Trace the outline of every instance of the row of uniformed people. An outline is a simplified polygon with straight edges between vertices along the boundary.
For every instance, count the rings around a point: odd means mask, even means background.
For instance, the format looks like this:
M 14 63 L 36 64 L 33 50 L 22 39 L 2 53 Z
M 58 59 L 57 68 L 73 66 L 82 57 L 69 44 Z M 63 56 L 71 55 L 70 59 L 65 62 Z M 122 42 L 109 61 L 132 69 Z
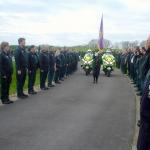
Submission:
M 28 52 L 26 49 L 25 43 L 25 39 L 21 37 L 18 41 L 19 45 L 15 51 L 14 55 L 16 67 L 17 92 L 17 93 L 18 98 L 26 98 L 29 96 L 23 92 L 25 91 L 23 90 L 27 74 L 28 74 L 28 93 L 31 94 L 35 94 L 37 93 L 34 89 L 35 82 L 36 78 L 36 74 L 39 67 L 40 71 L 40 86 L 41 90 L 46 90 L 50 88 L 48 87 L 52 87 L 56 85 L 54 84 L 60 84 L 62 80 L 63 81 L 66 76 L 68 76 L 77 70 L 78 62 L 78 54 L 74 52 L 64 51 L 57 50 L 56 53 L 54 51 L 50 51 L 48 45 L 42 45 L 38 54 L 36 51 L 36 47 L 33 45 L 29 47 Z M 13 64 L 12 57 L 10 54 L 10 50 L 9 43 L 7 42 L 2 42 L 1 45 L 0 64 L 1 92 L 1 100 L 3 104 L 8 104 L 13 103 L 13 101 L 9 100 L 9 90 L 12 78 L 13 70 Z M 46 86 L 46 81 L 48 78 L 48 83 Z
M 136 87 L 139 92 L 138 95 L 141 95 L 140 108 L 140 120 L 138 124 L 140 128 L 139 131 L 138 139 L 137 144 L 137 150 L 150 150 L 150 35 L 146 43 L 146 48 L 141 48 L 137 47 L 136 49 L 130 50 L 130 49 L 121 54 L 117 54 L 117 66 L 120 67 L 123 73 L 128 74 L 135 84 Z
M 149 70 L 150 64 L 149 57 L 150 51 L 145 49 L 144 47 L 140 48 L 141 47 L 137 47 L 133 49 L 128 49 L 124 51 L 123 52 L 116 55 L 117 59 L 117 67 L 120 68 L 123 73 L 128 75 L 133 81 L 133 82 L 137 88 L 138 92 L 137 94 L 140 95 L 142 95 L 144 88 L 146 77 L 147 74 Z

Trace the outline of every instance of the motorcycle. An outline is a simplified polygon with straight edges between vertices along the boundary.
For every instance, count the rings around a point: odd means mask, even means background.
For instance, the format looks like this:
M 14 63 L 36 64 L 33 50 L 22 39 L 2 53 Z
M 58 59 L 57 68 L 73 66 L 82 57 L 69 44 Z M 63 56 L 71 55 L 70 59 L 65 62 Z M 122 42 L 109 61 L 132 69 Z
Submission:
M 114 62 L 115 64 L 114 60 L 110 59 L 106 59 L 108 60 L 103 60 L 103 70 L 106 76 L 107 74 L 107 77 L 110 77 L 111 75 L 111 73 L 114 69 Z
M 83 64 L 82 67 L 85 72 L 86 76 L 90 74 L 92 70 L 92 64 L 93 60 L 87 61 L 83 60 Z

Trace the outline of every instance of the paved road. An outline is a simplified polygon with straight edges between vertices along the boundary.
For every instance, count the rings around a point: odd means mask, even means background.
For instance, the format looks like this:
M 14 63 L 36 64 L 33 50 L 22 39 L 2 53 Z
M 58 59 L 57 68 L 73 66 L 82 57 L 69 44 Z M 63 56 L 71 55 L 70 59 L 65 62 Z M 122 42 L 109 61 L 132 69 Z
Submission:
M 12 105 L 6 106 L 0 106 L 0 150 L 131 150 L 135 119 L 135 107 L 134 96 L 126 78 L 122 76 L 119 71 L 115 71 L 113 76 L 111 78 L 107 78 L 102 73 L 99 84 L 95 85 L 92 82 L 92 77 L 87 77 L 83 75 L 82 71 L 79 71 L 69 78 L 61 85 L 44 92 L 39 92 L 37 96 L 32 96 L 27 100 L 19 100 Z

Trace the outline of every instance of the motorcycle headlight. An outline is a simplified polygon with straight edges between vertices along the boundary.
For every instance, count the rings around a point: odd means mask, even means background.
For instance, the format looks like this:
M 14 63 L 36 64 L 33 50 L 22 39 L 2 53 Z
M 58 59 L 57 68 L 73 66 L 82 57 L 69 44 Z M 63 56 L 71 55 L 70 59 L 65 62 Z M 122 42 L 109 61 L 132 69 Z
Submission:
M 108 61 L 104 61 L 104 64 L 108 65 L 110 63 Z
M 84 64 L 87 64 L 89 62 L 85 61 L 84 60 Z
M 105 64 L 108 65 L 113 65 L 113 62 L 105 61 Z
M 94 61 L 92 60 L 88 62 L 90 64 Z

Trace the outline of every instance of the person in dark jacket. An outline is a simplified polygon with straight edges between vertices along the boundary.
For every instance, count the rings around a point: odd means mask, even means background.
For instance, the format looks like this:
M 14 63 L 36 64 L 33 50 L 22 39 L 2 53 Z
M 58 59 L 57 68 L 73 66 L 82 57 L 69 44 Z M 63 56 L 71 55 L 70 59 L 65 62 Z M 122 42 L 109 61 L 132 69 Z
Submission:
M 150 66 L 148 61 L 150 61 L 150 36 L 147 41 L 147 49 L 146 54 L 147 58 L 144 66 L 145 66 L 147 70 L 143 70 L 145 81 L 143 87 L 143 91 L 141 100 L 140 113 L 140 128 L 138 138 L 137 146 L 137 150 L 150 150 Z M 146 72 L 146 77 L 145 75 Z
M 55 54 L 56 68 L 55 75 L 55 79 L 54 79 L 56 84 L 61 84 L 60 79 L 59 81 L 60 76 L 61 64 L 60 56 L 60 52 L 58 49 Z
M 150 150 L 150 74 L 146 82 L 146 86 L 145 86 L 143 94 L 141 99 L 140 118 L 140 128 L 139 133 L 137 146 L 137 150 Z
M 53 84 L 55 71 L 55 56 L 53 51 L 50 51 L 49 54 L 49 64 L 48 77 L 48 87 L 53 87 L 56 85 Z
M 143 63 L 141 65 L 141 92 L 143 92 L 143 91 L 144 85 L 143 87 L 145 80 L 145 78 L 150 67 L 150 48 L 148 48 L 145 55 L 143 57 Z
M 61 67 L 60 68 L 60 72 L 59 79 L 60 81 L 64 81 L 64 77 L 65 63 L 65 57 L 63 51 L 61 49 L 60 53 L 60 57 L 59 55 Z
M 43 45 L 42 47 L 41 45 L 41 50 L 39 58 L 40 68 L 40 86 L 41 90 L 48 90 L 48 87 L 46 87 L 46 81 L 48 73 L 49 65 L 49 58 L 48 54 L 49 46 L 47 45 Z
M 25 39 L 23 38 L 19 38 L 18 41 L 19 45 L 16 50 L 15 53 L 16 70 L 17 86 L 17 96 L 20 98 L 26 98 L 29 96 L 25 94 L 23 92 L 23 88 L 25 83 L 27 70 L 27 64 L 28 66 L 27 59 L 27 53 L 25 47 Z
M 35 82 L 36 78 L 36 73 L 38 66 L 38 58 L 35 50 L 35 46 L 33 45 L 29 47 L 28 62 L 28 93 L 31 94 L 37 94 L 37 92 L 35 92 L 34 87 Z
M 1 51 L 2 51 L 0 55 L 0 63 L 1 67 L 0 65 L 1 82 L 1 100 L 3 104 L 9 104 L 14 102 L 9 99 L 9 94 L 10 84 L 12 80 L 13 67 L 12 60 L 10 53 L 10 49 L 9 44 L 8 42 L 2 42 L 1 45 Z
M 93 83 L 98 83 L 99 74 L 100 74 L 101 63 L 101 59 L 97 53 L 93 56 Z

